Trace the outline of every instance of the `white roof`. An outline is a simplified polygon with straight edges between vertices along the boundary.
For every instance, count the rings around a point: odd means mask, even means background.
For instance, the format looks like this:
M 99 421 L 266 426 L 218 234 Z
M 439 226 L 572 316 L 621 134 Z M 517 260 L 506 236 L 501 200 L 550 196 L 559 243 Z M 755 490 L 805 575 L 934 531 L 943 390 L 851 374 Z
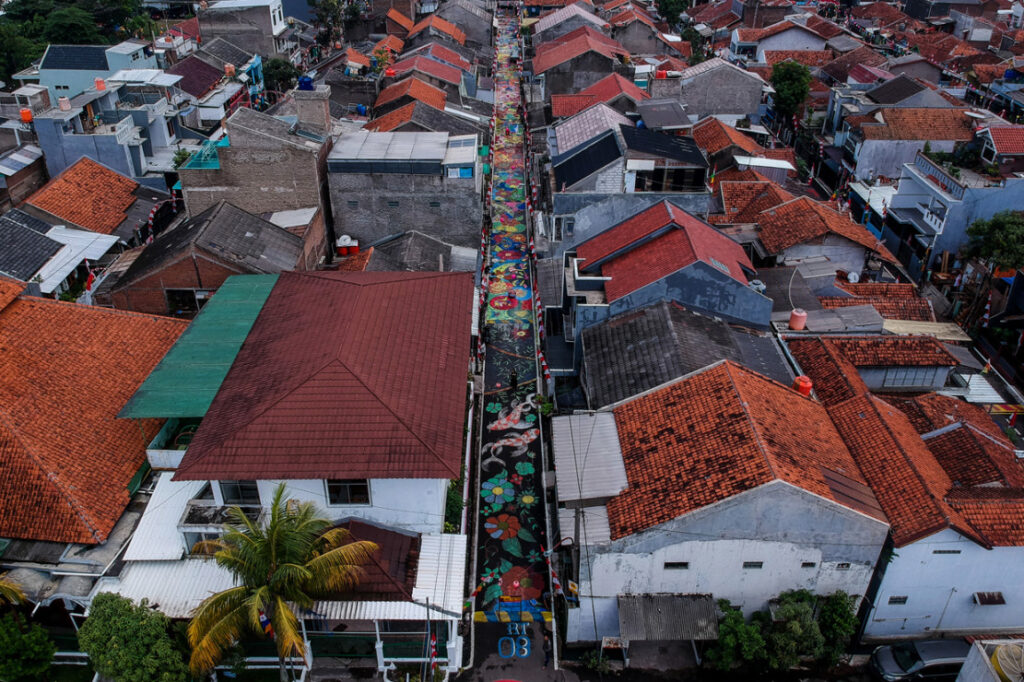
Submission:
M 699 63 L 686 69 L 681 72 L 681 77 L 684 81 L 695 76 L 720 68 L 729 68 L 747 75 L 754 79 L 764 82 L 762 78 L 757 74 L 739 67 L 719 57 L 713 58 Z
M 221 0 L 210 5 L 207 10 L 230 9 L 265 6 L 270 6 L 281 0 Z
M 547 30 L 573 17 L 579 17 L 589 22 L 598 28 L 602 28 L 606 22 L 593 14 L 583 9 L 578 4 L 572 4 L 566 6 L 539 19 L 534 25 L 534 33 L 539 33 Z
M 139 50 L 145 47 L 143 44 L 131 41 L 125 41 L 108 48 L 104 51 L 121 54 L 130 54 Z
M 270 215 L 268 221 L 277 226 L 283 228 L 302 226 L 308 225 L 318 211 L 318 207 L 305 208 L 281 211 L 276 212 Z
M 892 185 L 871 185 L 858 181 L 850 182 L 850 189 L 868 203 L 877 214 L 883 214 L 883 207 L 891 207 L 893 198 L 898 190 Z
M 599 412 L 557 417 L 552 420 L 552 441 L 556 472 L 557 494 L 560 502 L 566 502 L 613 497 L 625 489 L 628 483 L 614 417 L 611 412 Z
M 795 167 L 787 161 L 779 159 L 772 159 L 759 157 L 739 156 L 734 156 L 734 160 L 740 169 L 745 166 L 783 169 L 795 171 Z
M 64 245 L 34 276 L 41 278 L 40 287 L 43 294 L 51 293 L 85 260 L 100 260 L 120 239 L 115 235 L 108 235 L 82 230 L 73 229 L 62 226 L 56 226 L 47 231 L 46 236 Z
M 461 618 L 464 595 L 467 544 L 465 535 L 432 534 L 421 536 L 416 582 L 413 591 L 413 601 L 323 601 L 314 603 L 313 612 L 328 620 L 370 620 L 374 619 L 425 620 L 427 601 L 430 605 L 433 619 L 441 617 L 440 609 L 454 619 Z M 211 594 L 234 586 L 234 580 L 229 572 L 210 559 L 191 558 L 177 561 L 129 561 L 118 578 L 102 578 L 92 593 L 113 592 L 138 602 L 145 598 L 170 618 L 186 618 L 200 602 Z
M 477 158 L 477 135 L 465 135 L 463 136 L 453 136 L 449 138 L 445 155 L 442 163 L 446 165 L 456 164 L 457 165 L 474 164 Z
M 576 509 L 562 508 L 558 510 L 559 527 L 562 537 L 571 537 L 577 544 L 590 546 L 607 543 L 611 539 L 607 508 L 603 506 L 587 507 L 581 509 L 579 533 L 580 537 L 576 539 Z
M 423 160 L 443 160 L 447 153 L 449 133 L 445 132 L 373 132 L 361 130 L 355 132 L 342 134 L 337 140 L 328 158 L 340 160 L 377 160 L 400 161 Z
M 186 549 L 182 534 L 177 527 L 188 501 L 197 495 L 207 481 L 172 481 L 172 472 L 159 473 L 155 489 L 124 555 L 125 561 L 177 560 L 182 558 Z
M 171 86 L 180 81 L 183 77 L 179 75 L 170 74 L 158 69 L 122 69 L 109 76 L 106 80 L 112 82 L 119 82 L 139 84 L 152 84 L 162 86 Z

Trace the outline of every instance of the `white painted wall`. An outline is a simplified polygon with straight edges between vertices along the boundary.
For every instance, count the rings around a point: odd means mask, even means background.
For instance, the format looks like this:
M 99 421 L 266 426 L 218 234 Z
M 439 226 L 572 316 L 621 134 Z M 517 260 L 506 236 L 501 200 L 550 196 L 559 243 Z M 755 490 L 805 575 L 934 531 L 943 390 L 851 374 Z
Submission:
M 760 40 L 757 48 L 758 55 L 762 55 L 766 51 L 789 50 L 820 50 L 824 48 L 825 40 L 819 36 L 801 29 L 790 29 Z
M 599 637 L 618 635 L 616 595 L 666 592 L 712 594 L 715 599 L 726 598 L 748 615 L 767 606 L 768 600 L 789 589 L 806 589 L 819 594 L 830 594 L 840 589 L 857 596 L 865 594 L 888 530 L 888 525 L 778 480 L 701 509 L 676 520 L 610 543 L 580 549 L 581 563 L 579 577 L 581 608 L 569 610 L 569 641 L 593 641 L 595 615 Z M 664 562 L 689 562 L 687 569 L 665 569 Z M 762 568 L 742 568 L 745 561 L 762 561 Z
M 790 264 L 809 259 L 817 259 L 823 256 L 827 258 L 832 266 L 837 270 L 860 273 L 863 269 L 865 264 L 865 247 L 839 236 L 830 234 L 823 239 L 822 243 L 798 244 L 784 250 L 780 257 L 780 261 Z
M 287 498 L 313 502 L 325 515 L 334 520 L 353 517 L 396 528 L 423 533 L 435 533 L 443 531 L 445 496 L 448 483 L 447 479 L 370 479 L 370 505 L 328 505 L 324 479 L 287 480 Z M 261 503 L 265 506 L 272 500 L 274 491 L 280 481 L 257 480 Z M 217 505 L 223 503 L 219 486 L 214 481 L 212 487 Z
M 991 633 L 1024 631 L 1024 547 L 997 547 L 989 551 L 949 528 L 896 550 L 896 555 L 888 565 L 866 627 L 865 638 L 930 637 L 937 633 L 982 632 Z M 999 606 L 984 606 L 973 603 L 973 592 L 1001 591 L 1007 603 Z M 888 605 L 890 596 L 907 596 L 906 605 Z M 935 554 L 935 550 L 960 551 L 960 554 Z

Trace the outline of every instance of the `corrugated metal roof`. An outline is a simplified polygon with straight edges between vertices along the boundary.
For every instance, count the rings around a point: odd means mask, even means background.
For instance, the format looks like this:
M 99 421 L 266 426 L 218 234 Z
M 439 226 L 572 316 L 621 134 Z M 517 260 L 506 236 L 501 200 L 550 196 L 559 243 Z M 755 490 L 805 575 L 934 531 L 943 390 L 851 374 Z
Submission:
M 107 592 L 115 593 L 138 602 L 147 598 L 149 603 L 170 618 L 186 618 L 201 601 L 212 594 L 232 587 L 236 584 L 230 573 L 211 559 L 189 559 L 181 561 L 134 561 L 127 564 L 118 578 L 103 578 L 98 581 L 92 595 Z
M 46 233 L 47 237 L 63 245 L 61 249 L 35 275 L 41 279 L 40 288 L 43 294 L 50 294 L 85 260 L 98 261 L 119 242 L 118 236 L 101 234 L 94 232 L 69 228 L 62 226 L 55 226 Z
M 582 514 L 580 520 L 579 538 L 576 538 L 576 509 L 562 508 L 558 510 L 560 537 L 570 537 L 579 544 L 592 546 L 609 542 L 611 538 L 607 508 L 603 506 L 582 508 Z
M 30 165 L 35 161 L 42 158 L 42 152 L 40 148 L 34 145 L 27 144 L 12 150 L 0 156 L 0 175 L 11 176 Z
M 380 132 L 358 131 L 351 133 L 343 134 L 337 141 L 329 154 L 329 159 L 339 160 L 371 160 L 380 161 L 443 160 L 447 154 L 449 133 L 445 132 Z
M 200 417 L 205 415 L 253 324 L 277 280 L 278 275 L 238 275 L 226 280 L 122 410 L 118 416 L 139 418 Z
M 610 413 L 594 413 L 557 417 L 552 420 L 553 430 L 552 438 L 556 471 L 557 493 L 560 502 L 609 498 L 624 490 L 628 483 L 622 457 L 614 415 Z
M 124 555 L 124 561 L 179 560 L 185 553 L 184 539 L 177 527 L 188 501 L 195 497 L 207 482 L 203 481 L 172 481 L 172 472 L 160 472 L 158 477 L 155 489 Z
M 718 636 L 718 618 L 714 597 L 709 594 L 643 594 L 643 595 L 618 595 L 618 614 L 621 639 L 633 641 L 715 640 Z

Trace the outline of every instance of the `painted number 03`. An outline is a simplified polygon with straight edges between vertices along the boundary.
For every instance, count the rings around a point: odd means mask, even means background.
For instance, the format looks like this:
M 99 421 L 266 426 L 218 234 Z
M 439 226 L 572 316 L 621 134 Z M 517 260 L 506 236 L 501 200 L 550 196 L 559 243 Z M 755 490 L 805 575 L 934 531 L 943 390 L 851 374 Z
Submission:
M 526 624 L 518 623 L 508 624 L 507 634 L 511 636 L 501 637 L 498 641 L 498 653 L 501 658 L 525 658 L 529 657 L 531 650 L 531 644 L 529 636 L 529 630 Z

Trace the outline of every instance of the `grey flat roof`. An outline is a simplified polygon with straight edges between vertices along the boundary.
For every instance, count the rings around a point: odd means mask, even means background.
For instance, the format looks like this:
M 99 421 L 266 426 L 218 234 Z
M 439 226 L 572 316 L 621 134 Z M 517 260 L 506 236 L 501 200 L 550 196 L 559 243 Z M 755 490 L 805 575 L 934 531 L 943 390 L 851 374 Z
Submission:
M 447 153 L 449 133 L 445 132 L 380 132 L 359 131 L 343 134 L 338 138 L 328 158 L 335 160 L 379 160 L 398 161 L 427 160 L 443 161 Z
M 664 641 L 713 640 L 718 638 L 718 616 L 715 600 L 711 594 L 642 594 L 638 595 L 617 595 L 620 638 L 630 641 Z
M 614 415 L 609 412 L 599 412 L 557 417 L 552 420 L 552 439 L 556 470 L 556 480 L 559 501 L 563 503 L 582 500 L 598 500 L 616 496 L 627 487 L 628 482 L 622 456 Z

